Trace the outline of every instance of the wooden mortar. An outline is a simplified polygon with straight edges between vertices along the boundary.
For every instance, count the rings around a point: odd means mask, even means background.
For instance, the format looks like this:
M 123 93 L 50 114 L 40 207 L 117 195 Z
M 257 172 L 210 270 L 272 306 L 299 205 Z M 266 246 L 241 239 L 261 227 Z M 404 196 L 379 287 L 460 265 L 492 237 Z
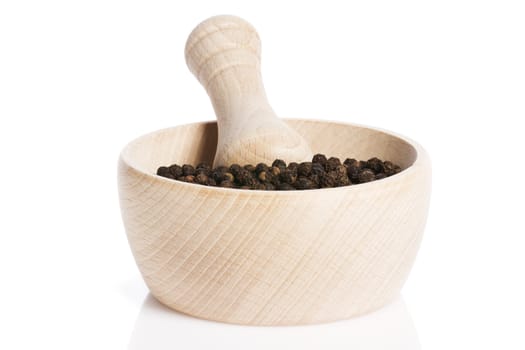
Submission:
M 220 132 L 215 122 L 189 124 L 147 134 L 129 143 L 122 152 L 119 160 L 118 177 L 121 211 L 130 246 L 140 271 L 153 296 L 170 308 L 204 319 L 248 325 L 293 325 L 325 322 L 348 318 L 376 310 L 392 300 L 399 293 L 414 261 L 426 222 L 431 186 L 431 165 L 426 152 L 414 141 L 387 131 L 345 123 L 308 120 L 289 120 L 282 123 L 316 152 L 343 158 L 350 157 L 366 159 L 376 156 L 400 165 L 405 170 L 388 178 L 368 183 L 336 188 L 299 191 L 263 191 L 230 189 L 210 187 L 171 180 L 155 175 L 159 165 L 207 162 L 211 164 L 215 157 Z

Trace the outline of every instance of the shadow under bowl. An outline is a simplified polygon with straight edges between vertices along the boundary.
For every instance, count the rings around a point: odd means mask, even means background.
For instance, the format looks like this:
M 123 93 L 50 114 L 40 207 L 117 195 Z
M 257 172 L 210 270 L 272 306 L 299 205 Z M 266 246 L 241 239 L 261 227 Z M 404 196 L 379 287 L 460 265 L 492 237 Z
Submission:
M 121 211 L 129 243 L 138 267 L 151 293 L 162 303 L 178 311 L 201 318 L 231 323 L 255 325 L 293 325 L 325 322 L 348 318 L 376 310 L 391 301 L 400 291 L 414 261 L 422 236 L 428 211 L 431 183 L 431 164 L 426 152 L 416 143 L 404 137 L 378 129 L 337 122 L 306 120 L 286 120 L 290 125 L 309 142 L 314 152 L 342 158 L 367 159 L 377 157 L 399 164 L 404 170 L 396 175 L 369 183 L 336 188 L 299 191 L 255 191 L 209 187 L 170 180 L 154 174 L 160 165 L 212 162 L 217 141 L 217 126 L 215 122 L 195 123 L 162 130 L 145 135 L 133 141 L 125 147 L 119 160 L 118 176 Z

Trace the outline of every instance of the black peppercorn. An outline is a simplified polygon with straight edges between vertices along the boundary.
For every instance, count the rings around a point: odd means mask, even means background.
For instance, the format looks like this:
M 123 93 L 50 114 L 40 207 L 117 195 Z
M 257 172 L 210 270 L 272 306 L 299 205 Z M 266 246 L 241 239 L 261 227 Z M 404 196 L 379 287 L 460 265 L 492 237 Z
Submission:
M 271 172 L 267 171 L 262 171 L 258 174 L 257 178 L 260 179 L 258 180 L 264 183 L 265 182 L 270 182 L 268 183 L 274 182 L 274 177 L 275 177 Z
M 278 190 L 296 190 L 294 189 L 296 188 L 291 185 L 287 183 L 280 183 L 277 187 Z
M 347 168 L 347 174 L 351 181 L 354 182 L 359 182 L 359 178 L 360 168 L 354 163 L 355 164 L 348 165 Z
M 384 167 L 383 162 L 379 159 L 375 157 L 370 159 L 366 162 L 366 167 L 372 170 L 375 174 L 380 173 L 384 171 Z
M 290 162 L 287 167 L 283 160 L 277 159 L 273 162 L 271 167 L 263 163 L 259 163 L 255 166 L 249 164 L 242 166 L 238 164 L 233 164 L 229 167 L 221 166 L 214 168 L 205 163 L 199 163 L 195 168 L 187 163 L 182 166 L 175 164 L 168 167 L 162 166 L 158 168 L 156 174 L 170 179 L 202 185 L 257 190 L 300 190 L 346 186 L 356 183 L 363 183 L 382 179 L 400 172 L 401 168 L 389 161 L 384 162 L 377 158 L 371 158 L 367 161 L 359 161 L 352 158 L 347 158 L 342 165 L 340 159 L 332 156 L 328 160 L 324 154 L 316 154 L 311 162 L 303 162 L 299 164 L 295 162 Z
M 232 164 L 229 169 L 232 174 L 236 177 L 243 168 L 238 164 Z
M 209 181 L 209 180 L 208 176 L 201 172 L 196 175 L 195 175 L 194 179 L 196 183 L 204 185 L 207 185 Z
M 232 173 L 228 172 L 224 172 L 221 180 L 225 180 L 233 182 L 235 179 Z
M 254 166 L 250 164 L 246 164 L 248 165 L 244 165 L 244 169 L 248 170 L 250 172 L 255 172 L 255 166 Z
M 375 179 L 375 176 L 373 171 L 365 168 L 359 174 L 359 183 L 364 183 L 372 181 Z
M 220 188 L 221 187 L 228 188 L 233 188 L 235 187 L 233 182 L 231 181 L 225 180 L 219 183 Z
M 210 165 L 204 162 L 202 162 L 198 164 L 195 168 L 198 169 L 206 169 L 211 170 L 211 169 Z
M 183 175 L 183 168 L 176 164 L 174 164 L 169 167 L 169 172 L 175 177 L 173 178 L 177 178 Z
M 304 177 L 310 176 L 310 175 L 312 171 L 312 162 L 303 162 L 299 164 L 297 171 L 299 176 L 306 176 Z
M 281 174 L 281 170 L 280 168 L 276 166 L 272 166 L 270 169 L 271 174 L 277 177 Z
M 195 182 L 195 176 L 193 175 L 186 175 L 184 178 L 185 183 L 186 182 L 193 183 Z
M 252 173 L 245 169 L 241 169 L 241 170 L 235 178 L 238 183 L 242 186 L 246 186 L 253 187 L 257 185 L 258 181 L 254 177 Z
M 268 171 L 269 167 L 266 164 L 262 163 L 258 163 L 255 168 L 256 175 L 264 171 Z
M 312 159 L 312 163 L 316 163 L 322 165 L 324 167 L 325 163 L 326 165 L 327 160 L 326 156 L 323 154 L 315 154 Z
M 313 189 L 317 188 L 317 185 L 311 180 L 305 177 L 300 177 L 296 180 L 295 185 L 296 189 L 303 190 L 309 189 Z
M 264 183 L 265 188 L 263 189 L 268 190 L 275 190 L 275 188 L 274 184 L 267 182 L 268 183 Z
M 326 171 L 330 171 L 335 170 L 337 166 L 341 165 L 339 158 L 334 157 L 330 157 L 326 162 L 324 166 L 326 170 Z
M 321 175 L 311 174 L 308 178 L 314 183 L 316 188 L 320 188 L 320 181 Z
M 338 175 L 339 176 L 347 176 L 347 169 L 344 165 L 340 164 L 333 169 L 333 171 L 335 171 Z
M 346 158 L 346 159 L 343 164 L 348 167 L 349 166 L 357 166 L 355 167 L 359 168 L 359 161 L 353 158 Z
M 167 177 L 167 175 L 171 175 L 171 174 L 168 167 L 162 166 L 157 169 L 157 175 L 164 177 Z
M 187 176 L 190 175 L 194 175 L 195 173 L 195 168 L 191 165 L 187 164 L 182 165 L 183 175 Z
M 311 172 L 313 175 L 318 175 L 320 176 L 325 174 L 325 172 L 324 168 L 321 164 L 317 163 L 312 163 L 312 167 Z
M 286 168 L 286 164 L 283 160 L 279 159 L 277 159 L 272 163 L 272 167 L 277 167 L 282 171 Z
M 351 180 L 350 180 L 345 172 L 344 174 L 337 174 L 336 183 L 335 187 L 347 186 L 352 184 Z
M 295 162 L 292 162 L 288 164 L 287 169 L 297 171 L 299 164 Z
M 297 177 L 297 171 L 290 169 L 286 169 L 281 173 L 280 178 L 281 182 L 285 183 L 292 184 L 296 181 Z
M 328 188 L 335 187 L 337 183 L 337 173 L 333 172 L 328 172 L 321 176 L 320 179 L 320 184 L 321 188 Z
M 266 190 L 266 188 L 265 184 L 261 183 L 257 183 L 254 187 L 254 189 L 259 190 Z
M 387 176 L 390 176 L 395 174 L 395 166 L 392 162 L 388 161 L 384 161 L 386 162 L 383 162 L 384 172 Z

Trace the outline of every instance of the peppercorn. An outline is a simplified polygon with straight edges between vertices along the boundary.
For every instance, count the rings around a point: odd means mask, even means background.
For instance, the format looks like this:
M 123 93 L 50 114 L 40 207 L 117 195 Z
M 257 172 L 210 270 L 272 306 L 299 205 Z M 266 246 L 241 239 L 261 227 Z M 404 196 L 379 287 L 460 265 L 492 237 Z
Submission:
M 229 169 L 232 174 L 236 177 L 238 177 L 237 176 L 243 168 L 238 164 L 232 164 Z
M 204 185 L 207 185 L 209 181 L 209 179 L 207 175 L 201 172 L 202 173 L 198 173 L 194 178 L 196 183 Z
M 187 176 L 190 175 L 194 175 L 195 173 L 195 168 L 191 165 L 187 164 L 182 165 L 183 175 Z
M 217 169 L 215 169 L 212 171 L 211 178 L 212 178 L 218 182 L 220 183 L 222 180 L 225 172 Z
M 171 174 L 168 167 L 162 166 L 157 169 L 157 175 L 164 177 L 169 177 L 169 176 L 173 174 Z
M 250 172 L 255 172 L 255 166 L 251 165 L 252 164 L 248 164 L 244 166 L 244 169 L 248 170 Z
M 384 172 L 387 176 L 390 176 L 395 174 L 395 166 L 392 162 L 388 161 L 384 161 L 386 162 L 383 162 Z
M 226 172 L 230 172 L 230 168 L 225 166 L 219 166 L 216 168 L 211 170 L 215 171 L 214 172 L 216 171 L 225 173 Z
M 259 174 L 264 171 L 268 171 L 269 167 L 264 163 L 258 163 L 255 168 L 255 169 L 256 174 Z
M 351 181 L 354 182 L 359 182 L 359 176 L 360 170 L 358 166 L 353 164 L 347 166 L 347 174 Z
M 326 165 L 327 160 L 326 156 L 323 154 L 315 154 L 312 159 L 312 163 L 316 163 L 322 165 L 324 167 L 325 163 Z
M 272 167 L 277 167 L 282 171 L 286 168 L 286 164 L 283 160 L 279 159 L 277 159 L 272 163 Z
M 320 176 L 325 174 L 325 170 L 324 168 L 321 164 L 317 163 L 312 163 L 312 167 L 311 172 L 313 175 L 318 175 Z
M 196 168 L 195 173 L 195 175 L 202 174 L 207 175 L 205 176 L 210 176 L 212 175 L 212 171 L 210 169 L 202 168 Z
M 235 177 L 237 182 L 242 186 L 246 186 L 253 187 L 258 183 L 257 179 L 255 179 L 252 173 L 245 169 L 241 169 L 238 175 Z
M 266 188 L 265 184 L 261 183 L 257 183 L 254 187 L 254 189 L 259 190 L 266 190 Z
M 195 182 L 195 176 L 193 175 L 186 175 L 184 178 L 185 183 L 186 182 L 193 183 Z
M 258 175 L 258 179 L 262 182 L 272 182 L 274 177 L 273 174 L 267 171 L 261 171 Z
M 275 186 L 271 183 L 270 182 L 266 182 L 265 184 L 264 182 L 265 190 L 275 190 Z
M 233 182 L 235 179 L 232 173 L 228 172 L 225 172 L 222 177 L 222 180 L 225 180 Z
M 345 171 L 345 173 L 343 174 L 338 173 L 337 176 L 336 180 L 335 187 L 347 186 L 352 184 L 351 180 L 350 180 Z
M 320 177 L 322 176 L 315 174 L 311 174 L 308 178 L 315 184 L 315 188 L 320 188 Z
M 228 188 L 233 188 L 235 187 L 233 182 L 232 181 L 224 180 L 225 181 L 220 182 L 219 186 L 221 187 Z
M 169 172 L 176 178 L 181 177 L 179 176 L 183 175 L 183 168 L 176 164 L 174 164 L 169 167 Z
M 328 172 L 321 176 L 320 177 L 320 184 L 321 188 L 328 188 L 335 187 L 337 182 L 337 173 L 333 172 Z
M 271 174 L 277 177 L 281 174 L 281 170 L 280 168 L 276 166 L 272 166 L 270 169 Z
M 294 189 L 296 188 L 291 185 L 287 183 L 280 183 L 277 187 L 278 190 L 296 190 Z
M 380 173 L 384 171 L 384 166 L 382 161 L 375 157 L 370 159 L 366 162 L 366 167 L 372 170 L 375 174 Z
M 197 164 L 196 168 L 195 166 L 195 171 L 203 173 L 209 176 L 210 175 L 212 170 L 209 164 L 207 163 L 202 162 L 202 163 Z
M 218 172 L 214 171 L 212 175 L 212 177 L 216 180 L 214 181 L 220 182 L 225 180 L 233 182 L 235 179 L 234 175 L 232 173 L 225 171 L 227 172 Z
M 287 169 L 297 171 L 299 164 L 295 162 L 290 162 L 287 167 Z
M 285 183 L 292 184 L 296 181 L 297 177 L 297 171 L 290 169 L 287 168 L 282 172 L 280 176 L 281 182 Z
M 317 188 L 316 184 L 311 180 L 306 177 L 301 176 L 296 180 L 295 185 L 296 189 L 300 190 L 313 189 Z
M 334 157 L 330 157 L 326 162 L 324 165 L 326 171 L 330 171 L 335 170 L 337 166 L 341 165 L 339 158 Z
M 211 186 L 219 186 L 225 188 L 234 188 L 258 190 L 299 190 L 346 186 L 356 183 L 363 183 L 382 179 L 400 172 L 402 168 L 389 161 L 384 162 L 377 158 L 371 158 L 367 161 L 359 161 L 352 158 L 347 158 L 342 165 L 340 159 L 332 156 L 328 159 L 322 154 L 316 154 L 310 162 L 303 162 L 299 164 L 295 162 L 290 162 L 287 167 L 283 160 L 277 159 L 273 162 L 271 167 L 263 163 L 259 163 L 255 166 L 249 164 L 242 166 L 238 164 L 233 164 L 229 167 L 219 166 L 213 169 L 206 163 L 199 163 L 195 168 L 187 163 L 182 166 L 174 164 L 168 167 L 162 166 L 158 168 L 156 174 L 167 178 L 190 183 Z
M 344 165 L 340 164 L 333 169 L 333 171 L 335 171 L 338 175 L 339 176 L 347 176 L 347 169 Z
M 375 176 L 373 171 L 365 168 L 359 174 L 359 183 L 364 183 L 372 181 L 375 179 Z
M 343 164 L 348 167 L 349 166 L 357 166 L 355 167 L 359 168 L 359 161 L 353 158 L 346 158 Z
M 312 171 L 312 162 L 303 162 L 299 164 L 297 171 L 299 176 L 306 176 L 304 177 L 310 176 L 310 175 Z

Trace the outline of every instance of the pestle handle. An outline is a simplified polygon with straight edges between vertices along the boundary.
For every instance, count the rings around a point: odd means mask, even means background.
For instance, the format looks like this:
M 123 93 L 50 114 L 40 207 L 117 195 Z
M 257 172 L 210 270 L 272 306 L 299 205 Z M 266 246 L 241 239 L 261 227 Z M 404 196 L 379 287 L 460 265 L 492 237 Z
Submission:
M 276 116 L 267 99 L 260 70 L 261 43 L 257 32 L 247 21 L 234 16 L 217 16 L 208 19 L 198 25 L 192 32 L 187 41 L 185 51 L 186 61 L 189 68 L 206 90 L 212 102 L 217 118 L 219 133 L 217 149 L 214 165 L 244 164 L 271 163 L 274 159 L 279 158 L 289 161 L 303 161 L 311 158 L 311 151 L 306 141 L 283 121 Z

